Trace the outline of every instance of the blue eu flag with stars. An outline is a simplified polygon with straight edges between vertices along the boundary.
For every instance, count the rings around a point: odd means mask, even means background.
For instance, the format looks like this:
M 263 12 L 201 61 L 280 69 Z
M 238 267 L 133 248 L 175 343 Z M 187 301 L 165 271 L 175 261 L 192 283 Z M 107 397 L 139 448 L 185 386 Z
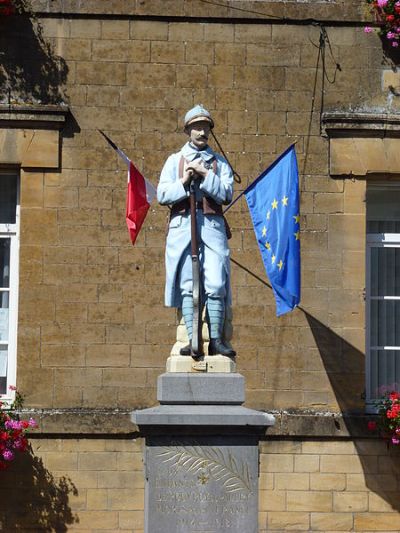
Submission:
M 300 277 L 301 273 L 300 252 L 299 195 L 299 184 L 297 162 L 294 145 L 292 145 L 268 168 L 252 183 L 244 193 L 251 215 L 257 240 L 264 265 L 275 295 L 277 317 L 294 309 L 300 303 Z

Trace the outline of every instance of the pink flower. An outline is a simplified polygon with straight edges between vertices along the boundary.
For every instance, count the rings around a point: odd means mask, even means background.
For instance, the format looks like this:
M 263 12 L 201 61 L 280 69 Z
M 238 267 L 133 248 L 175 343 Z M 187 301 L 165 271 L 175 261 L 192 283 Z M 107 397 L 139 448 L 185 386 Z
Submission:
M 396 35 L 395 33 L 390 31 L 391 32 L 388 32 L 386 36 L 388 40 L 389 39 L 393 39 L 397 36 Z
M 10 450 L 5 450 L 2 455 L 3 455 L 4 460 L 8 461 L 12 461 L 14 458 L 14 453 Z
M 400 1 L 397 1 L 395 4 L 396 7 L 400 7 Z
M 380 8 L 383 8 L 387 5 L 388 1 L 389 0 L 377 0 L 377 3 Z
M 373 28 L 369 26 L 365 26 L 364 28 L 364 32 L 366 33 L 370 33 L 373 32 Z
M 34 428 L 38 427 L 37 426 L 37 423 L 33 418 L 29 418 L 28 425 L 29 423 L 29 427 Z
M 396 445 L 400 444 L 400 439 L 396 438 L 397 437 L 392 437 L 391 442 L 392 440 L 392 444 Z
M 7 420 L 4 425 L 6 429 L 21 430 L 23 427 L 22 422 L 15 420 Z
M 399 45 L 398 41 L 393 41 L 392 43 L 392 47 L 398 47 Z

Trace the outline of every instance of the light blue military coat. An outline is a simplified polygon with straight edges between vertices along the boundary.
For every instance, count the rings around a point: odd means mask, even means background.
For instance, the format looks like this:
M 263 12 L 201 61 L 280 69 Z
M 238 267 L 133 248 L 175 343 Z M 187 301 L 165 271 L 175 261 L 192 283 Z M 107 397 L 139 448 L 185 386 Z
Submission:
M 198 150 L 187 142 L 179 152 L 171 155 L 167 160 L 162 170 L 157 191 L 158 202 L 163 205 L 171 205 L 189 197 L 189 191 L 181 183 L 179 173 L 179 165 L 182 155 L 188 163 L 200 157 L 210 165 L 215 158 L 217 162 L 216 173 L 210 168 L 205 178 L 201 181 L 196 193 L 196 200 L 200 200 L 205 194 L 220 204 L 231 203 L 233 191 L 233 174 L 225 159 L 208 147 L 203 150 Z M 198 238 L 206 252 L 201 254 L 201 263 L 203 275 L 203 286 L 205 293 L 214 296 L 219 296 L 230 300 L 230 275 L 229 250 L 223 217 L 218 215 L 205 215 L 198 209 L 197 216 Z M 188 257 L 191 239 L 190 220 L 190 213 L 182 215 L 175 215 L 170 222 L 167 236 L 165 261 L 166 269 L 165 305 L 171 307 L 181 307 L 182 295 L 186 289 L 184 278 L 191 278 L 190 267 Z

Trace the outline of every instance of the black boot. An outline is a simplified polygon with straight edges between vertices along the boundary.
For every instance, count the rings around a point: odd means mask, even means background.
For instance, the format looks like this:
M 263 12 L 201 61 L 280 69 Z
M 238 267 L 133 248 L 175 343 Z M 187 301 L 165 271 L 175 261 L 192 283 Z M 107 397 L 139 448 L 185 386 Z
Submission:
M 192 348 L 192 344 L 190 340 L 189 343 L 189 344 L 185 346 L 180 349 L 180 355 L 185 356 L 190 356 L 194 359 L 196 360 L 202 357 L 203 353 L 199 353 L 197 354 L 193 353 Z
M 191 347 L 191 341 L 189 341 L 189 344 L 185 346 L 180 349 L 180 355 L 185 356 L 190 356 L 192 352 Z
M 208 350 L 208 354 L 211 355 L 216 355 L 218 354 L 233 358 L 234 357 L 236 356 L 236 352 L 232 349 L 226 346 L 223 342 L 221 338 L 216 338 L 218 339 L 210 339 Z

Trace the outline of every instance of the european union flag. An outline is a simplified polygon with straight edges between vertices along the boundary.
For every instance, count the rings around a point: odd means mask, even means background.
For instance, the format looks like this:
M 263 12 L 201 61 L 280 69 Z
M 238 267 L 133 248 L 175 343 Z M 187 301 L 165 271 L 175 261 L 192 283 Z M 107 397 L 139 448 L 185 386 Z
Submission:
M 300 270 L 300 235 L 299 212 L 299 186 L 297 162 L 294 145 L 292 145 L 248 187 L 244 194 L 246 198 L 252 219 L 257 240 L 266 271 L 272 286 L 276 301 L 276 312 L 279 316 L 292 310 L 300 303 Z

